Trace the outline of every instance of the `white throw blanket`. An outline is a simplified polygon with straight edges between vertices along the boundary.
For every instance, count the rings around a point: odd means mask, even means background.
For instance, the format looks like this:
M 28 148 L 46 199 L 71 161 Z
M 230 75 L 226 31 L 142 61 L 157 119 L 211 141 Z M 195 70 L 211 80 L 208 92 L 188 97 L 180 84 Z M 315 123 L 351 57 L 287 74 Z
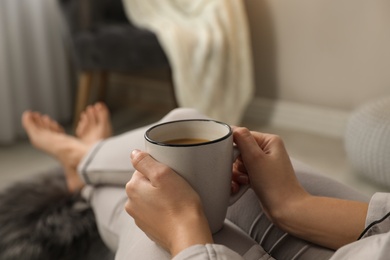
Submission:
M 232 124 L 239 124 L 247 106 L 252 97 L 254 88 L 252 57 L 249 34 L 248 24 L 243 1 L 239 0 L 123 0 L 128 17 L 137 26 L 148 29 L 156 34 L 171 64 L 176 95 L 179 106 L 195 108 L 213 118 Z

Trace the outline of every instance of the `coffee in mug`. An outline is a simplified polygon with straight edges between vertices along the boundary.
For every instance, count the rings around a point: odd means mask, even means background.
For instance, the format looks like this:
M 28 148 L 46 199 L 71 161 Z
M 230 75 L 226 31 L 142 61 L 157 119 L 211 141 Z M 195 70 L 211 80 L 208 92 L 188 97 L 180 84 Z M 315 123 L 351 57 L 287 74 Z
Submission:
M 174 144 L 172 145 L 179 144 L 191 144 L 204 143 L 209 141 L 211 141 L 206 139 L 192 138 L 182 138 L 178 139 L 172 139 L 164 141 L 164 143 L 169 144 Z

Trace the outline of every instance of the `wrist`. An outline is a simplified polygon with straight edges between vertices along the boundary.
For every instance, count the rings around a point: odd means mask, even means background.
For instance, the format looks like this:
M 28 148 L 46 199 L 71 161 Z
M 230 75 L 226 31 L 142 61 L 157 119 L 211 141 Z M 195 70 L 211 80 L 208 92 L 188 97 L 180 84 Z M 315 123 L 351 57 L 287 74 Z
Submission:
M 271 204 L 274 205 L 265 210 L 267 214 L 270 218 L 273 223 L 283 229 L 288 226 L 292 219 L 295 217 L 296 213 L 306 208 L 304 203 L 309 200 L 307 199 L 312 196 L 303 189 L 298 189 L 295 191 L 290 193 L 286 193 L 282 194 L 276 202 Z
M 204 244 L 202 245 L 213 243 L 213 239 L 206 217 L 201 209 L 196 209 L 191 211 L 187 211 L 184 215 L 179 218 L 175 227 L 175 231 L 173 235 L 173 238 L 168 249 L 173 257 L 185 249 L 191 246 L 199 244 Z

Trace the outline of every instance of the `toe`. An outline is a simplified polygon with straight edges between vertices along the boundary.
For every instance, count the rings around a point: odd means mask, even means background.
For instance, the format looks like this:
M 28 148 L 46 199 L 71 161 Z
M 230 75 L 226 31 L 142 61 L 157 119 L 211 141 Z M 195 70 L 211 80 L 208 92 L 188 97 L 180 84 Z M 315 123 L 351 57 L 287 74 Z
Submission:
M 33 120 L 33 113 L 30 111 L 25 111 L 24 113 L 23 111 L 22 118 L 22 124 L 24 128 L 27 128 L 32 124 Z
M 100 103 L 96 105 L 96 113 L 97 117 L 100 122 L 103 121 L 103 123 L 107 122 L 109 118 L 109 111 L 107 107 L 104 104 Z
M 76 136 L 81 137 L 85 131 L 86 126 L 88 122 L 88 118 L 85 112 L 82 112 L 80 116 L 80 118 L 76 128 Z
M 93 106 L 88 106 L 86 110 L 86 114 L 88 119 L 89 124 L 96 124 L 96 118 L 94 108 Z
M 46 128 L 51 129 L 51 121 L 52 121 L 48 115 L 42 115 L 41 118 L 42 126 Z

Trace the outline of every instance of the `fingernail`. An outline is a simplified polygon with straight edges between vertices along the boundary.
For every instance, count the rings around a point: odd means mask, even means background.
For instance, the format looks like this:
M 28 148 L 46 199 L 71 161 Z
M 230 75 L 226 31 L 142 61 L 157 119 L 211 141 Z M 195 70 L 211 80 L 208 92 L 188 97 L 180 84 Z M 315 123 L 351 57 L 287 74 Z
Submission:
M 131 152 L 131 158 L 134 158 L 140 151 L 141 150 L 135 149 Z

